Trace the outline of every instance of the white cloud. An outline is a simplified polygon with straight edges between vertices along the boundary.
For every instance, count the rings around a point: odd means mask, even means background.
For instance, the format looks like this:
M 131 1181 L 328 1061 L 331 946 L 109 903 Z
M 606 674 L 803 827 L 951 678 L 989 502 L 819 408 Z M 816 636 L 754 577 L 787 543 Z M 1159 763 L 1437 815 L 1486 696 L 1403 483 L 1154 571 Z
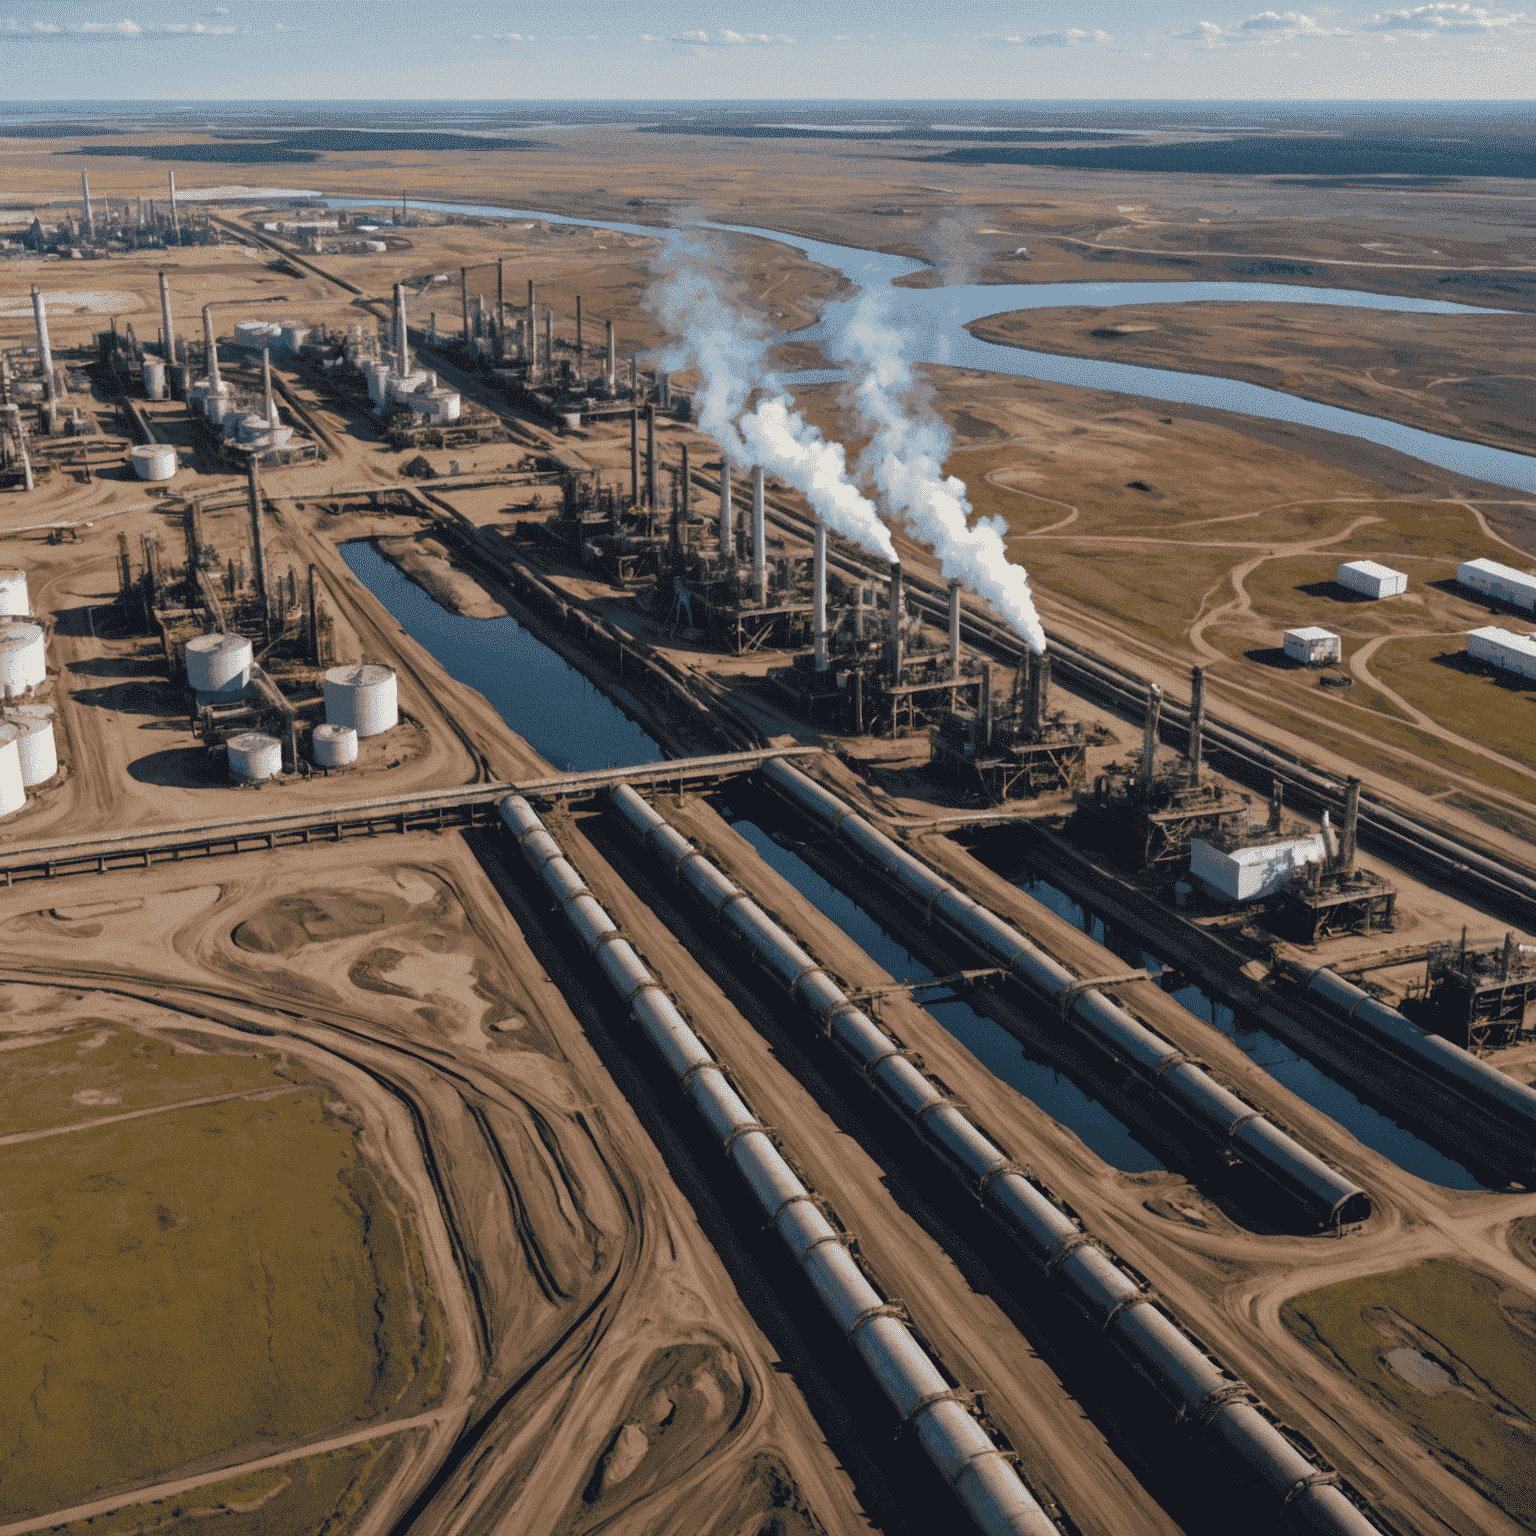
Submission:
M 1394 31 L 1441 35 L 1488 34 L 1499 30 L 1532 24 L 1527 13 L 1491 9 L 1485 6 L 1441 0 L 1434 3 L 1378 14 L 1361 24 L 1366 30 L 1387 32 Z
M 1225 34 L 1223 28 L 1217 24 L 1201 20 L 1193 30 L 1172 35 L 1175 40 L 1190 41 L 1208 49 L 1219 48 L 1225 46 Z
M 244 29 L 233 25 L 220 25 L 201 22 L 181 23 L 140 23 L 129 18 L 110 22 L 96 22 L 60 23 L 34 20 L 25 24 L 13 18 L 0 22 L 0 37 L 12 38 L 62 36 L 85 36 L 139 38 L 151 33 L 172 36 L 202 36 L 219 37 L 237 34 Z M 216 14 L 229 14 L 222 7 Z
M 1297 37 L 1332 37 L 1350 35 L 1345 29 L 1328 27 L 1319 22 L 1316 17 L 1296 11 L 1279 12 L 1267 10 L 1250 16 L 1242 23 L 1240 30 L 1247 33 L 1275 34 L 1288 40 Z
M 1089 31 L 1076 28 L 1025 36 L 1011 35 L 1004 40 L 1009 43 L 1035 47 L 1053 47 L 1064 48 L 1083 43 L 1103 44 L 1113 40 L 1111 35 L 1099 29 Z
M 690 31 L 667 35 L 642 34 L 640 40 L 645 43 L 658 44 L 671 44 L 698 49 L 704 49 L 716 46 L 788 46 L 796 44 L 795 38 L 784 34 L 742 33 L 727 29 L 712 32 Z
M 481 40 L 504 41 L 516 43 L 531 43 L 536 41 L 535 36 L 515 33 L 506 34 L 489 34 L 487 38 L 477 38 L 473 40 Z

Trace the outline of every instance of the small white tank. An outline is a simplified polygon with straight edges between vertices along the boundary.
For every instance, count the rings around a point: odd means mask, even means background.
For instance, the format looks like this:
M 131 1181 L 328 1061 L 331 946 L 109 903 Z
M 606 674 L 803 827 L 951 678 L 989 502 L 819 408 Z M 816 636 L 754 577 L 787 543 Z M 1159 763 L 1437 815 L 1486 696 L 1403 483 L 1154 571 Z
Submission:
M 16 742 L 23 784 L 29 788 L 46 782 L 58 772 L 58 763 L 54 732 L 52 707 L 45 705 L 24 705 L 12 708 L 8 713 L 6 723 L 17 726 L 20 733 Z
M 176 447 L 169 444 L 152 443 L 133 447 L 131 451 L 131 461 L 136 476 L 143 481 L 167 481 L 175 476 L 178 466 Z
M 25 571 L 19 568 L 0 568 L 0 615 L 26 617 L 30 614 L 29 600 Z
M 231 738 L 226 744 L 231 778 L 258 783 L 271 778 L 282 772 L 282 745 L 279 739 L 260 732 L 246 732 Z
M 352 727 L 361 739 L 388 731 L 398 723 L 397 686 L 395 672 L 390 668 L 381 664 L 364 663 L 333 667 L 326 672 L 324 680 L 326 723 Z
M 187 642 L 185 649 L 185 663 L 189 688 L 201 694 L 232 697 L 240 695 L 249 683 L 253 657 L 252 641 L 242 636 L 216 632 L 195 637 Z
M 20 733 L 18 726 L 8 723 L 0 723 L 0 817 L 7 816 L 25 806 L 26 798 L 17 744 Z
M 240 408 L 233 403 L 227 395 L 210 393 L 204 399 L 202 409 L 205 419 L 212 425 L 222 427 L 229 418 L 239 412 Z
M 370 400 L 376 406 L 383 404 L 390 374 L 389 366 L 380 362 L 371 362 L 365 365 L 365 372 Z
M 25 623 L 14 623 L 0 628 L 0 698 L 21 695 L 26 689 L 40 685 L 46 677 L 45 637 L 41 626 Z
M 350 726 L 326 723 L 315 726 L 311 735 L 312 754 L 317 765 L 329 768 L 346 766 L 356 761 L 358 753 L 358 738 L 356 730 Z
M 158 402 L 166 399 L 166 387 L 167 375 L 165 363 L 158 359 L 146 357 L 143 362 L 143 383 L 146 396 L 149 400 Z
M 236 429 L 239 441 L 246 444 L 254 443 L 269 430 L 265 417 L 259 414 L 251 413 L 240 417 L 237 422 Z

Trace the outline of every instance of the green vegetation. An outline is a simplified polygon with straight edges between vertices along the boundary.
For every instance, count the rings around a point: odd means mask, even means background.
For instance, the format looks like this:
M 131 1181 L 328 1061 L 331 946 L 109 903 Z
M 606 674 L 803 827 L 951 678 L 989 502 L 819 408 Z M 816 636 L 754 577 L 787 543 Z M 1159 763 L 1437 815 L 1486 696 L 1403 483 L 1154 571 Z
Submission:
M 248 1054 L 178 1051 L 172 1044 L 99 1020 L 83 1020 L 66 1034 L 48 1036 L 31 1045 L 0 1053 L 0 1135 L 89 1120 L 180 1101 L 282 1086 L 280 1077 L 294 1074 L 275 1053 Z
M 353 1129 L 326 1113 L 319 1093 L 297 1089 L 273 1098 L 187 1108 L 0 1148 L 0 1336 L 6 1339 L 7 1370 L 0 1382 L 0 1520 L 85 1502 L 95 1493 L 257 1440 L 279 1443 L 386 1411 L 410 1382 L 421 1329 L 411 1294 L 411 1263 L 395 1213 L 357 1153 Z
M 1449 1260 L 1434 1260 L 1405 1269 L 1337 1284 L 1296 1298 L 1281 1311 L 1285 1323 L 1311 1348 L 1406 1423 L 1454 1471 L 1520 1522 L 1536 1526 L 1536 1481 L 1530 1476 L 1536 1419 L 1536 1300 Z
M 107 1514 L 50 1528 L 53 1536 L 300 1536 L 341 1536 L 352 1527 L 363 1504 L 364 1488 L 379 1458 L 378 1448 L 366 1442 L 255 1473 L 207 1484 L 185 1494 L 129 1506 Z

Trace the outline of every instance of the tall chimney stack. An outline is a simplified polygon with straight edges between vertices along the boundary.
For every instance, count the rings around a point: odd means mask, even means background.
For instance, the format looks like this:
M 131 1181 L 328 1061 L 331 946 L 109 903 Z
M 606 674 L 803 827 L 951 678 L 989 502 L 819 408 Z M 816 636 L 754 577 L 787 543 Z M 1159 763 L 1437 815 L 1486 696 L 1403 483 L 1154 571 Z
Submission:
M 691 475 L 689 445 L 684 441 L 681 450 L 682 463 L 681 467 L 680 512 L 682 525 L 686 529 L 691 517 Z
M 576 376 L 578 384 L 584 379 L 585 358 L 583 336 L 583 309 L 582 298 L 579 293 L 575 298 L 575 337 L 577 361 L 576 366 Z
M 471 321 L 468 294 L 467 267 L 461 267 L 461 303 L 463 340 L 467 351 L 471 336 Z
M 403 283 L 396 283 L 394 289 L 394 298 L 396 341 L 396 371 L 398 376 L 403 378 L 410 372 L 410 355 Z
M 753 580 L 758 602 L 765 607 L 767 603 L 768 583 L 764 497 L 764 472 L 761 464 L 753 466 L 752 477 L 752 529 L 753 551 Z
M 536 370 L 538 365 L 536 324 L 536 290 L 534 280 L 530 278 L 527 284 L 527 334 L 528 346 L 527 363 L 529 367 Z
M 1358 777 L 1346 778 L 1345 803 L 1339 863 L 1341 871 L 1350 872 L 1354 867 L 1357 844 L 1357 830 L 1361 781 Z
M 90 195 L 87 172 L 82 169 L 81 174 L 81 180 L 87 238 L 94 241 L 95 233 L 93 212 Z
M 992 679 L 992 663 L 988 661 L 983 664 L 982 686 L 981 731 L 981 746 L 989 750 L 992 744 L 994 725 L 994 709 Z
M 51 402 L 55 397 L 55 381 L 44 298 L 35 283 L 31 288 L 31 293 L 41 370 L 46 392 L 46 398 Z
M 168 368 L 177 362 L 175 339 L 171 310 L 169 287 L 166 275 L 162 270 L 158 275 L 165 357 Z
M 1144 718 L 1144 734 L 1141 773 L 1141 783 L 1150 788 L 1155 772 L 1155 760 L 1159 737 L 1159 728 L 1162 699 L 1162 691 L 1158 685 L 1149 683 L 1146 700 Z
M 553 376 L 554 370 L 553 347 L 553 308 L 545 308 L 544 365 Z
M 1048 652 L 1030 655 L 1030 725 L 1037 735 L 1043 730 L 1049 709 L 1049 697 L 1051 666 L 1051 658 Z
M 1272 780 L 1272 786 L 1270 799 L 1268 828 L 1271 833 L 1281 832 L 1284 794 L 1283 782 L 1277 778 Z
M 215 393 L 219 393 L 219 387 L 221 383 L 211 306 L 205 305 L 202 311 L 207 367 L 207 376 Z
M 817 673 L 827 670 L 828 661 L 826 597 L 827 531 L 824 523 L 819 516 L 815 521 L 813 552 L 813 627 L 814 668 Z
M 270 610 L 267 594 L 267 578 L 261 510 L 261 492 L 256 459 L 254 453 L 248 461 L 248 497 L 252 536 L 252 549 L 255 584 L 263 605 L 264 623 L 269 626 Z
M 269 428 L 279 427 L 280 423 L 273 395 L 270 356 L 270 348 L 263 348 L 262 357 L 262 367 L 265 420 Z
M 1187 756 L 1190 782 L 1198 785 L 1201 776 L 1203 753 L 1203 735 L 1205 719 L 1205 689 L 1206 667 L 1197 666 L 1192 669 L 1192 689 L 1189 722 L 1189 734 Z
M 720 476 L 719 511 L 719 551 L 722 558 L 730 559 L 733 553 L 734 543 L 731 492 L 731 474 L 729 458 L 722 452 Z
M 170 214 L 172 230 L 179 244 L 179 219 L 175 185 L 174 170 L 168 171 Z
M 646 500 L 648 509 L 653 513 L 657 510 L 658 501 L 655 432 L 656 413 L 654 404 L 648 404 L 646 408 Z
M 901 621 L 904 604 L 904 586 L 902 569 L 899 562 L 892 562 L 889 596 L 889 646 L 892 681 L 895 685 L 901 683 L 904 658 L 901 629 Z
M 958 681 L 960 675 L 961 657 L 961 585 L 957 582 L 950 582 L 949 587 L 949 658 L 951 679 Z
M 606 325 L 606 384 L 610 393 L 614 390 L 616 383 L 616 355 L 614 329 L 612 320 L 607 320 Z
M 507 350 L 505 343 L 506 316 L 505 309 L 505 258 L 498 258 L 497 265 L 496 335 L 498 343 L 498 354 L 505 359 Z
M 639 507 L 639 465 L 638 432 L 639 413 L 638 406 L 632 405 L 630 416 L 630 458 L 631 480 L 631 507 Z

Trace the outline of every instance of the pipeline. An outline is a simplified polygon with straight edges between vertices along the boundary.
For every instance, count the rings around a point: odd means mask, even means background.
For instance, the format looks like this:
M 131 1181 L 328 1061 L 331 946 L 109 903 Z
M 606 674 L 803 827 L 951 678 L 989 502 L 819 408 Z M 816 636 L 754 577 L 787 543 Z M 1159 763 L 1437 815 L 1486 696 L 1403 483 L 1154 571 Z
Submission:
M 816 1019 L 872 1085 L 962 1177 L 1073 1305 L 1101 1330 L 1182 1419 L 1203 1429 L 1218 1448 L 1274 1495 L 1293 1528 L 1319 1536 L 1379 1536 L 1377 1529 L 1338 1486 L 1335 1474 L 1318 1469 L 1261 1411 L 1250 1389 L 1222 1366 L 1143 1291 L 1143 1287 L 909 1060 L 896 1041 L 851 1002 L 807 952 L 634 791 L 622 785 L 609 792 L 609 800 L 628 826 L 750 949 L 754 955 Z
M 890 1304 L 869 1282 L 809 1191 L 778 1152 L 771 1137 L 729 1083 L 721 1067 L 679 1013 L 524 798 L 510 795 L 497 806 L 524 858 L 561 907 L 569 924 L 716 1136 L 827 1309 L 979 1528 L 991 1536 L 1058 1536 L 1057 1528 L 1026 1488 L 1014 1468 L 963 1404 L 966 1394 L 950 1385 Z
M 1313 968 L 1294 961 L 1285 961 L 1284 971 L 1299 987 L 1304 998 L 1318 1006 L 1330 1019 L 1352 1027 L 1384 1052 L 1463 1100 L 1468 1106 L 1517 1134 L 1530 1162 L 1521 1172 L 1528 1175 L 1536 1170 L 1536 1092 L 1448 1040 L 1422 1031 L 1396 1010 L 1324 967 Z
M 768 764 L 763 771 L 777 789 L 877 867 L 956 936 L 1044 997 L 1099 1047 L 1231 1152 L 1267 1177 L 1323 1225 L 1363 1220 L 1371 1213 L 1370 1195 L 1297 1143 L 1235 1094 L 1217 1084 L 1200 1065 L 1041 951 L 1037 946 L 882 834 L 838 798 L 786 764 Z

